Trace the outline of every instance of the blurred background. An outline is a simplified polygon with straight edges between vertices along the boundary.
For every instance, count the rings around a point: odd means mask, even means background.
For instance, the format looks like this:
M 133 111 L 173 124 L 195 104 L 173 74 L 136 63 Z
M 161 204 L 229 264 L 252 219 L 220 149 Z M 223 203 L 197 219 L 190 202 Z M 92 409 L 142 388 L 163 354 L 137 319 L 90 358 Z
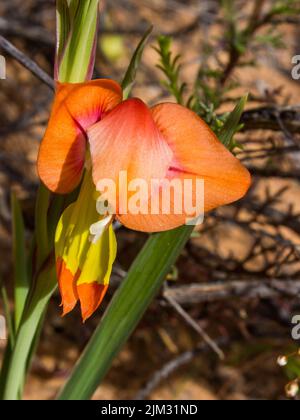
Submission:
M 299 41 L 300 3 L 293 0 L 222 0 L 101 0 L 100 33 L 95 75 L 121 81 L 136 46 L 151 22 L 154 26 L 153 35 L 145 51 L 133 93 L 150 104 L 173 99 L 171 90 L 164 82 L 166 77 L 157 66 L 161 57 L 153 47 L 157 47 L 157 35 L 167 35 L 173 39 L 172 52 L 180 55 L 181 71 L 178 84 L 186 84 L 183 97 L 185 103 L 190 99 L 195 109 L 212 125 L 217 124 L 220 114 L 232 110 L 240 97 L 249 92 L 249 101 L 242 118 L 243 128 L 236 138 L 240 146 L 235 151 L 254 176 L 252 189 L 244 200 L 210 214 L 193 236 L 167 280 L 165 286 L 116 360 L 105 381 L 95 395 L 95 399 L 131 399 L 138 398 L 161 399 L 286 399 L 286 385 L 300 375 L 300 363 L 296 355 L 300 343 L 291 336 L 293 315 L 300 314 L 300 184 L 300 80 L 292 79 L 292 57 L 300 53 Z M 21 200 L 29 242 L 33 228 L 34 201 L 38 183 L 35 166 L 38 147 L 47 123 L 53 93 L 49 87 L 17 61 L 5 48 L 1 53 L 7 61 L 7 79 L 0 81 L 0 263 L 1 277 L 7 289 L 11 290 L 12 268 L 10 194 L 13 189 Z M 118 259 L 115 266 L 110 290 L 103 306 L 90 321 L 82 326 L 78 310 L 61 319 L 58 292 L 51 300 L 37 354 L 34 360 L 25 394 L 26 399 L 52 399 L 65 380 L 100 319 L 110 299 L 145 240 L 147 236 L 119 227 L 118 232 Z M 50 0 L 2 0 L 0 6 L 0 33 L 52 77 L 55 45 L 55 2 Z M 288 355 L 288 364 L 283 368 L 278 365 L 277 358 Z M 5 343 L 0 340 L 0 357 Z

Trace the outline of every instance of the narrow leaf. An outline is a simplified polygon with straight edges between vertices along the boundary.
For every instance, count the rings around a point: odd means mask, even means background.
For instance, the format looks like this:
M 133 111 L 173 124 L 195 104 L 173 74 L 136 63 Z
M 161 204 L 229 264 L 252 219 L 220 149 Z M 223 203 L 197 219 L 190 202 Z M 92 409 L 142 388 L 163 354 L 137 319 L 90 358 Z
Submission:
M 123 95 L 124 99 L 127 99 L 129 96 L 135 81 L 136 77 L 137 70 L 141 61 L 143 52 L 149 38 L 153 30 L 152 24 L 145 33 L 137 47 L 134 53 L 122 83 Z
M 234 147 L 233 137 L 236 133 L 240 127 L 240 120 L 246 104 L 248 99 L 248 95 L 244 95 L 231 113 L 223 127 L 219 136 L 220 141 L 231 151 Z
M 50 196 L 50 192 L 45 186 L 41 184 L 38 191 L 36 203 L 35 214 L 35 224 L 36 222 L 35 230 L 37 249 L 38 252 L 37 257 L 37 264 L 39 269 L 45 261 L 49 254 L 51 246 L 49 242 L 48 231 L 48 219 L 47 221 Z
M 28 360 L 37 331 L 50 298 L 57 286 L 56 276 L 54 268 L 50 269 L 46 268 L 40 275 L 38 279 L 33 293 L 23 314 L 19 329 L 15 338 L 15 343 L 10 360 L 3 396 L 3 399 L 8 400 L 19 400 L 19 392 L 23 385 L 27 365 L 28 367 Z
M 25 231 L 23 218 L 20 205 L 18 199 L 13 192 L 11 197 L 12 213 L 13 235 L 13 252 L 14 274 L 14 294 L 15 316 L 15 329 L 17 330 L 22 316 L 29 289 L 29 282 L 27 270 L 26 248 L 25 239 Z
M 58 56 L 60 56 L 67 42 L 70 31 L 71 25 L 70 15 L 69 8 L 67 0 L 57 0 L 57 5 L 56 9 L 57 17 L 57 48 L 56 52 Z

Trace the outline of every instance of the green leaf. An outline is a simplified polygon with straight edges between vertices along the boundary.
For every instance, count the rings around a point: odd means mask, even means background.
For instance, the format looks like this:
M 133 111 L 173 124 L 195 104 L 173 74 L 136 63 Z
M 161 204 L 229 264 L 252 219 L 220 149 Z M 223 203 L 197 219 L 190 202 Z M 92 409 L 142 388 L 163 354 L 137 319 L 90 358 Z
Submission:
M 50 199 L 50 192 L 45 186 L 41 184 L 38 190 L 35 211 L 35 232 L 37 248 L 37 264 L 39 269 L 45 261 L 48 256 L 50 252 L 51 245 L 49 241 L 48 230 L 48 211 Z
M 60 59 L 62 53 L 66 45 L 71 28 L 71 21 L 69 7 L 67 0 L 57 0 L 56 4 L 57 4 L 56 8 L 57 20 L 57 47 L 56 56 Z
M 15 317 L 14 324 L 15 322 L 15 329 L 17 330 L 22 316 L 30 285 L 28 277 L 27 268 L 26 248 L 25 239 L 25 231 L 23 218 L 20 205 L 18 199 L 13 192 L 11 197 L 13 233 L 13 252 L 14 274 L 14 295 Z
M 135 51 L 132 58 L 126 73 L 121 85 L 123 89 L 123 96 L 126 100 L 129 96 L 133 86 L 136 78 L 136 74 L 141 61 L 144 49 L 151 34 L 153 30 L 153 26 L 151 25 L 144 34 Z
M 49 264 L 52 268 L 47 268 L 41 272 L 38 278 L 34 289 L 27 303 L 15 340 L 15 344 L 10 359 L 8 371 L 5 383 L 5 387 L 3 395 L 4 400 L 19 400 L 19 392 L 23 385 L 30 354 L 40 323 L 50 298 L 57 286 L 55 270 L 53 262 Z
M 58 28 L 64 33 L 59 36 L 61 40 L 65 40 L 65 31 L 69 28 L 68 40 L 65 42 L 63 55 L 59 64 L 58 79 L 62 82 L 76 83 L 81 82 L 90 78 L 95 57 L 95 50 L 98 21 L 98 12 L 99 0 L 84 0 L 86 1 L 71 0 L 69 3 L 69 14 L 63 14 L 59 15 L 61 20 L 58 24 Z
M 9 341 L 5 349 L 4 354 L 2 358 L 2 362 L 0 376 L 0 400 L 3 400 L 3 395 L 5 387 L 7 377 L 9 370 L 9 364 L 12 353 L 12 345 L 10 341 Z
M 233 142 L 233 138 L 236 133 L 240 128 L 240 120 L 244 109 L 248 99 L 248 95 L 244 95 L 239 102 L 235 108 L 231 113 L 225 123 L 218 137 L 223 144 L 230 150 L 231 150 L 235 147 L 235 143 Z
M 185 226 L 178 229 L 158 234 L 152 235 L 134 262 L 126 278 L 114 296 L 101 322 L 81 357 L 70 378 L 59 396 L 59 400 L 85 400 L 90 398 L 109 369 L 113 360 L 126 342 L 155 296 L 159 291 L 168 274 L 189 238 L 193 230 L 192 226 Z

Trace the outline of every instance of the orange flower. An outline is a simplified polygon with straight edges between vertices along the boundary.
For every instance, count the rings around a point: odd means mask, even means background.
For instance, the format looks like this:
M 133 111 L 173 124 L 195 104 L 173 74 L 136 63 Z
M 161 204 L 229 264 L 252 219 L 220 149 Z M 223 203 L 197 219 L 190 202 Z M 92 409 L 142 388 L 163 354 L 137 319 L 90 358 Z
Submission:
M 56 94 L 49 124 L 40 148 L 38 159 L 38 172 L 41 179 L 51 191 L 61 194 L 69 193 L 79 185 L 85 167 L 86 175 L 78 200 L 65 211 L 58 226 L 56 237 L 57 270 L 64 314 L 71 310 L 80 299 L 83 319 L 87 319 L 97 308 L 105 295 L 116 251 L 115 237 L 111 225 L 112 216 L 99 212 L 98 205 L 105 203 L 113 208 L 112 215 L 128 228 L 146 232 L 157 232 L 173 229 L 200 215 L 199 211 L 189 212 L 182 205 L 180 211 L 173 209 L 188 198 L 194 203 L 197 198 L 197 181 L 204 180 L 203 202 L 202 213 L 233 202 L 244 196 L 250 186 L 250 175 L 246 168 L 223 146 L 210 129 L 196 114 L 184 107 L 173 103 L 163 103 L 149 109 L 139 98 L 122 101 L 122 89 L 115 81 L 101 79 L 79 84 L 57 84 Z M 156 194 L 162 200 L 164 193 L 163 184 L 177 180 L 182 188 L 190 180 L 190 188 L 188 192 L 183 188 L 175 189 L 167 197 L 172 211 L 165 212 L 160 199 L 154 212 L 149 199 Z M 136 180 L 142 180 L 148 193 L 147 200 L 139 194 L 139 200 L 146 212 L 136 212 L 123 205 L 136 196 L 132 187 Z M 115 197 L 102 191 L 102 180 L 111 181 L 115 187 Z M 120 179 L 122 173 L 126 173 L 126 181 Z M 153 179 L 159 182 L 153 190 Z
M 87 149 L 91 152 L 93 180 L 96 187 L 105 179 L 113 180 L 118 191 L 115 211 L 117 219 L 126 226 L 135 230 L 147 232 L 155 232 L 173 229 L 184 224 L 189 216 L 183 210 L 181 214 L 163 214 L 161 207 L 155 215 L 149 210 L 148 214 L 135 214 L 120 211 L 119 200 L 128 191 L 119 182 L 119 173 L 126 172 L 128 185 L 136 179 L 143 179 L 149 187 L 152 180 L 157 179 L 161 181 L 177 179 L 183 182 L 188 179 L 194 181 L 198 179 L 204 180 L 204 212 L 208 211 L 220 206 L 234 202 L 244 196 L 250 184 L 250 176 L 247 170 L 219 141 L 211 130 L 195 113 L 177 104 L 167 103 L 158 105 L 150 109 L 140 99 L 130 99 L 122 102 L 122 91 L 118 84 L 109 80 L 102 79 L 80 84 L 59 84 L 48 128 L 41 146 L 38 161 L 38 171 L 41 179 L 50 190 L 57 193 L 67 193 L 73 190 L 81 180 Z M 194 186 L 190 195 L 195 198 L 196 191 Z M 171 200 L 177 199 L 172 195 Z

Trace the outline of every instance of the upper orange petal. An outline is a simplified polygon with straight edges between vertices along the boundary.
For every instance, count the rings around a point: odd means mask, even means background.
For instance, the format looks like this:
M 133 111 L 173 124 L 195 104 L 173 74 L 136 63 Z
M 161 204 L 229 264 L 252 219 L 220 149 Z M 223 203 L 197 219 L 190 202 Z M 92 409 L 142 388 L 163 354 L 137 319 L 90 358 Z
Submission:
M 250 187 L 251 179 L 249 172 L 225 147 L 217 138 L 205 122 L 194 113 L 186 108 L 176 104 L 166 103 L 155 106 L 152 110 L 153 117 L 160 131 L 166 140 L 174 155 L 174 159 L 171 166 L 176 172 L 170 171 L 168 177 L 180 174 L 183 179 L 199 178 L 204 180 L 204 210 L 208 211 L 223 205 L 229 204 L 242 198 Z
M 81 284 L 77 286 L 77 291 L 81 306 L 81 310 L 83 322 L 84 322 L 94 313 L 101 303 L 108 289 L 108 285 L 99 284 L 95 282 L 87 284 Z
M 77 186 L 80 181 L 85 158 L 86 142 L 86 137 L 85 132 L 87 128 L 102 118 L 104 114 L 108 112 L 116 106 L 122 99 L 122 92 L 120 87 L 116 82 L 106 79 L 100 79 L 85 83 L 71 84 L 66 83 L 57 85 L 56 93 L 48 126 L 39 151 L 38 160 L 38 172 L 41 179 L 44 183 L 51 191 L 62 194 L 70 192 Z
M 97 189 L 100 190 L 99 184 L 104 180 L 112 180 L 115 184 L 117 188 L 117 198 L 122 195 L 127 185 L 119 185 L 119 177 L 120 173 L 126 173 L 127 183 L 128 184 L 137 179 L 145 181 L 148 185 L 151 179 L 156 178 L 160 179 L 165 177 L 172 159 L 172 153 L 159 131 L 154 122 L 150 111 L 144 103 L 138 99 L 131 99 L 121 103 L 102 120 L 90 128 L 88 131 L 93 168 L 93 178 Z M 118 202 L 115 199 L 116 213 L 119 213 Z

